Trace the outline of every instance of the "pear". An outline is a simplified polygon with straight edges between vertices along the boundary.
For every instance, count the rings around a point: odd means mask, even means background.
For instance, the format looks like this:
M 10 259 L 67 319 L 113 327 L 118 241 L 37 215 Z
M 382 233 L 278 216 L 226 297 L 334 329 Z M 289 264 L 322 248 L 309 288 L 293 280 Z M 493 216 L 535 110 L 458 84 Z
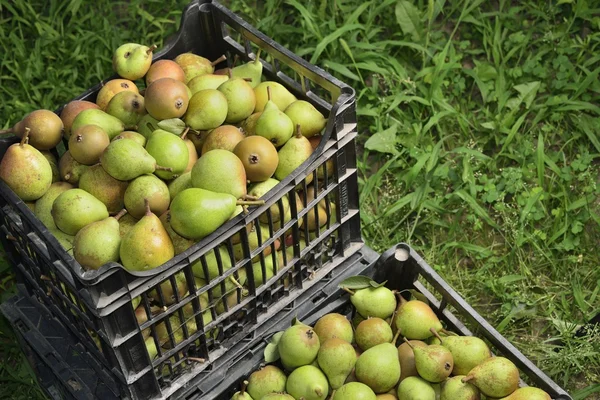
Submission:
M 157 47 L 154 45 L 150 47 L 134 43 L 127 43 L 118 47 L 114 52 L 112 61 L 114 71 L 120 76 L 126 79 L 134 80 L 143 78 L 150 68 L 152 61 L 152 53 Z
M 57 228 L 49 229 L 50 233 L 56 238 L 59 243 L 69 254 L 73 256 L 73 244 L 75 237 L 74 235 L 70 235 L 63 232 Z
M 491 357 L 484 361 L 469 372 L 466 377 L 462 378 L 462 382 L 469 382 L 476 386 L 485 396 L 495 398 L 500 398 L 508 396 L 518 388 L 519 380 L 519 371 L 513 362 L 503 357 Z
M 53 203 L 51 211 L 56 226 L 62 231 L 70 235 L 75 235 L 83 227 L 91 223 L 105 219 L 109 216 L 106 206 L 99 200 L 87 192 L 81 189 L 76 188 L 64 191 L 57 197 Z
M 73 122 L 77 115 L 83 110 L 92 108 L 97 109 L 101 108 L 95 103 L 89 101 L 81 100 L 74 100 L 65 105 L 60 114 L 60 118 L 63 123 L 63 136 L 68 140 L 70 136 L 71 128 Z
M 270 232 L 268 227 L 263 225 L 250 225 L 248 236 L 248 245 L 251 252 L 253 252 L 267 240 L 270 238 Z M 239 242 L 233 246 L 233 252 L 236 260 L 241 260 L 245 258 L 243 243 Z M 273 246 L 267 246 L 262 253 L 265 257 L 272 253 L 273 247 L 278 251 L 280 244 L 279 240 L 275 239 Z M 252 258 L 252 262 L 255 263 L 260 260 L 260 253 Z
M 105 131 L 110 140 L 125 130 L 123 122 L 117 118 L 101 110 L 95 109 L 88 109 L 80 112 L 74 120 L 71 128 L 71 132 L 75 131 L 79 128 L 85 125 L 97 125 Z
M 104 203 L 109 213 L 116 213 L 124 207 L 124 200 L 125 192 L 130 182 L 119 181 L 113 178 L 103 169 L 101 165 L 97 164 L 86 169 L 81 176 L 79 180 L 79 188 L 91 194 L 99 200 Z
M 261 399 L 269 393 L 281 392 L 285 391 L 287 376 L 280 369 L 273 365 L 268 365 L 252 373 L 248 379 L 247 391 L 253 399 Z
M 134 93 L 139 94 L 139 90 L 135 83 L 130 80 L 126 79 L 113 79 L 103 84 L 97 95 L 96 99 L 96 103 L 99 109 L 104 111 L 112 98 L 117 94 L 124 91 L 129 91 Z
M 187 83 L 197 76 L 208 74 L 213 74 L 215 66 L 226 59 L 226 57 L 222 56 L 212 62 L 204 57 L 188 52 L 189 53 L 183 53 L 177 56 L 174 60 L 177 64 L 179 64 L 184 71 L 186 79 L 185 83 Z
M 425 347 L 411 347 L 414 353 L 415 365 L 419 375 L 426 380 L 432 383 L 438 383 L 443 381 L 451 374 L 454 364 L 452 355 L 448 349 L 440 345 L 429 345 Z M 412 346 L 406 337 L 405 342 Z
M 165 180 L 170 180 L 175 178 L 182 174 L 188 166 L 189 156 L 189 151 L 187 146 L 181 138 L 169 132 L 160 129 L 153 132 L 146 144 L 146 150 L 156 161 L 160 165 L 170 168 L 172 170 L 159 170 L 155 171 L 155 175 Z
M 255 126 L 256 128 L 256 123 L 262 114 L 262 110 L 261 112 L 256 112 L 251 115 L 243 121 L 240 125 L 241 130 L 245 133 L 246 136 L 252 136 L 256 135 Z
M 189 81 L 188 86 L 192 93 L 192 95 L 202 90 L 209 89 L 217 89 L 221 84 L 225 82 L 229 79 L 228 75 L 205 74 L 196 77 Z
M 248 386 L 248 381 L 243 381 L 240 391 L 236 392 L 231 398 L 231 400 L 253 400 L 251 396 L 246 392 L 247 384 Z
M 257 85 L 254 89 L 256 97 L 256 101 L 255 112 L 257 112 L 265 110 L 269 97 L 267 88 L 270 88 L 273 100 L 278 109 L 283 111 L 292 103 L 297 100 L 295 96 L 289 92 L 287 88 L 277 82 L 271 81 L 265 81 Z
M 147 114 L 145 107 L 144 97 L 137 93 L 129 91 L 123 91 L 112 97 L 105 110 L 107 113 L 119 119 L 123 122 L 125 129 L 131 129 L 136 128 L 138 123 L 143 116 Z
M 551 396 L 543 390 L 537 388 L 531 387 L 523 387 L 518 389 L 508 396 L 501 399 L 502 400 L 551 400 Z
M 168 306 L 173 304 L 185 296 L 188 291 L 188 285 L 185 276 L 183 272 L 179 272 L 172 277 L 173 283 L 170 278 L 159 284 L 160 290 L 156 289 L 149 292 L 150 297 L 161 306 Z
M 356 290 L 350 299 L 356 310 L 360 314 L 364 317 L 378 317 L 382 319 L 387 319 L 393 314 L 396 307 L 396 299 L 394 293 L 389 289 L 383 286 L 376 288 L 369 287 L 364 289 Z
M 195 241 L 184 238 L 175 232 L 172 228 L 170 222 L 171 217 L 169 209 L 161 214 L 159 218 L 163 226 L 167 231 L 172 241 L 174 248 L 175 255 L 179 254 L 185 251 L 195 243 Z
M 376 393 L 384 393 L 390 390 L 398 383 L 400 375 L 400 366 L 396 347 L 390 343 L 384 343 L 375 346 L 363 352 L 358 358 L 355 368 L 355 374 L 358 381 L 367 385 Z
M 227 115 L 228 109 L 226 96 L 218 90 L 214 89 L 205 89 L 194 93 L 189 102 L 188 110 L 184 118 L 185 123 L 192 129 L 197 130 L 207 130 L 216 128 L 225 122 Z
M 294 400 L 294 397 L 286 393 L 281 392 L 283 393 L 270 393 L 262 397 L 261 400 Z
M 400 300 L 393 324 L 397 330 L 399 330 L 402 335 L 408 339 L 424 340 L 434 335 L 431 327 L 435 331 L 441 331 L 443 328 L 438 318 L 429 305 L 419 300 L 411 300 L 407 302 L 404 298 L 400 296 Z
M 186 172 L 181 175 L 170 182 L 169 181 L 168 187 L 171 200 L 175 198 L 177 194 L 186 189 L 192 188 L 191 175 L 191 170 L 190 172 Z
M 237 296 L 238 289 L 242 291 L 246 290 L 243 285 L 246 283 L 247 279 L 246 270 L 242 269 L 227 278 L 220 284 L 214 287 L 212 291 L 213 298 L 220 298 L 234 293 Z M 216 264 L 216 260 L 212 252 L 207 257 L 207 264 L 209 264 L 209 269 L 219 270 Z M 195 276 L 194 279 L 198 288 L 205 286 L 207 284 L 206 280 Z M 224 249 L 220 248 L 219 250 L 222 256 L 221 258 L 224 260 L 229 257 Z M 223 262 L 224 266 L 223 270 L 225 271 L 229 269 L 232 263 Z M 215 277 L 217 276 L 209 275 Z M 235 304 L 237 304 L 236 300 Z
M 282 147 L 292 136 L 294 131 L 294 126 L 292 120 L 278 108 L 275 102 L 271 98 L 271 91 L 270 87 L 267 87 L 267 91 L 269 100 L 266 104 L 262 113 L 256 122 L 255 128 L 254 128 L 256 135 L 262 136 L 271 141 L 276 148 Z
M 81 177 L 86 170 L 90 168 L 89 166 L 78 163 L 72 156 L 70 152 L 66 151 L 60 158 L 58 167 L 59 169 L 59 175 L 63 180 L 72 184 L 77 185 Z
M 139 120 L 137 128 L 137 132 L 146 138 L 147 141 L 153 132 L 160 128 L 158 125 L 159 121 L 151 116 L 150 114 L 146 114 Z M 141 145 L 145 147 L 145 143 Z
M 371 317 L 361 322 L 358 326 L 355 333 L 356 342 L 360 349 L 364 351 L 368 350 L 370 348 L 382 343 L 388 343 L 392 341 L 393 335 L 390 325 L 383 319 L 376 317 Z
M 279 163 L 275 172 L 275 178 L 281 181 L 295 170 L 309 158 L 313 151 L 313 149 L 308 139 L 301 134 L 300 125 L 296 125 L 296 134 L 288 140 L 278 152 Z M 309 174 L 306 178 L 306 184 L 310 184 L 313 179 L 313 174 Z
M 29 129 L 26 130 L 20 143 L 11 144 L 5 152 L 0 163 L 0 177 L 15 193 L 20 198 L 24 201 L 33 201 L 42 197 L 50 187 L 52 183 L 52 170 L 48 161 L 40 151 L 27 143 L 28 139 Z
M 317 355 L 318 365 L 327 377 L 332 389 L 338 389 L 344 385 L 346 379 L 353 369 L 357 359 L 356 353 L 352 345 L 340 338 L 331 338 L 321 344 Z
M 253 273 L 255 285 L 255 288 L 258 288 L 274 276 L 277 272 L 279 267 L 278 262 L 277 256 L 274 257 L 271 255 L 264 257 L 264 269 L 263 264 L 260 260 L 253 263 Z
M 428 345 L 426 343 L 421 341 L 415 340 L 410 340 L 409 343 L 403 342 L 398 348 L 398 355 L 401 367 L 401 371 L 400 382 L 410 376 L 418 376 L 418 374 L 415 363 L 414 354 L 412 347 L 425 347 Z
M 84 125 L 74 130 L 69 140 L 69 151 L 74 160 L 83 165 L 92 165 L 98 163 L 101 155 L 110 142 L 109 138 L 106 132 L 99 126 L 89 124 L 91 125 Z
M 54 183 L 58 181 L 60 181 L 60 173 L 58 167 L 58 162 L 54 154 L 49 151 L 45 150 L 39 152 L 43 153 L 42 154 L 48 161 L 50 165 L 52 172 L 52 183 Z
M 63 135 L 63 123 L 60 117 L 52 111 L 44 109 L 39 109 L 28 114 L 11 129 L 2 132 L 5 133 L 14 133 L 18 138 L 22 138 L 28 128 L 28 144 L 39 150 L 48 150 L 54 148 L 60 141 Z
M 222 247 L 220 247 L 210 251 L 203 256 L 192 263 L 191 267 L 195 277 L 209 281 L 218 277 L 225 271 L 229 270 L 233 264 L 230 255 L 226 249 Z M 204 265 L 206 265 L 206 269 L 205 271 Z
M 211 131 L 208 135 L 202 147 L 202 155 L 213 149 L 221 149 L 233 152 L 237 144 L 244 139 L 243 133 L 236 127 L 232 125 L 223 125 Z
M 253 89 L 260 83 L 262 75 L 263 66 L 260 60 L 260 49 L 257 55 L 256 53 L 255 59 L 245 64 L 240 65 L 235 67 L 231 69 L 231 74 L 233 78 L 246 78 L 249 85 Z
M 338 389 L 333 392 L 332 396 L 332 400 L 377 400 L 380 396 L 376 396 L 372 389 L 366 385 L 359 382 L 350 382 L 345 384 Z
M 411 376 L 402 381 L 398 386 L 397 391 L 398 399 L 405 400 L 436 400 L 436 394 L 434 389 L 430 383 L 419 377 L 415 376 Z
M 466 375 L 475 367 L 492 356 L 490 349 L 484 341 L 474 336 L 449 336 L 439 339 L 444 347 L 448 348 L 452 354 L 454 361 L 454 368 L 452 372 L 455 375 Z
M 305 196 L 304 201 L 300 200 L 301 203 L 311 208 L 305 217 L 307 226 L 310 232 L 315 231 L 324 226 L 328 223 L 327 200 L 324 198 L 313 206 L 309 204 L 315 202 L 315 189 L 314 185 L 310 185 L 304 193 Z M 331 224 L 333 221 L 333 217 L 335 216 L 332 204 L 330 204 L 329 211 L 329 220 Z M 312 179 L 312 175 L 308 175 L 307 180 Z M 304 224 L 304 218 L 302 220 Z
M 440 400 L 480 400 L 480 394 L 478 389 L 473 385 L 468 382 L 463 383 L 462 381 L 463 375 L 457 375 L 445 381 L 442 385 L 441 389 Z
M 256 96 L 252 86 L 243 78 L 232 77 L 228 80 L 219 86 L 218 90 L 225 95 L 227 102 L 227 115 L 225 121 L 228 123 L 239 123 L 251 115 L 254 111 L 256 103 Z
M 145 147 L 147 140 L 145 136 L 137 132 L 133 131 L 124 131 L 118 135 L 113 138 L 112 141 L 113 141 L 125 138 L 135 141 L 141 145 Z
M 281 200 L 273 204 L 270 208 L 270 213 L 272 222 L 275 223 L 283 219 L 285 220 L 290 212 L 290 206 L 288 197 L 284 195 Z M 270 178 L 265 181 L 253 184 L 248 187 L 248 195 L 260 198 L 264 196 L 272 189 L 280 183 L 277 179 Z M 259 221 L 264 224 L 269 224 L 269 213 L 265 212 L 259 216 Z
M 277 345 L 283 366 L 288 370 L 293 370 L 299 367 L 311 364 L 317 357 L 320 346 L 320 341 L 313 329 L 305 325 L 293 325 L 285 330 Z
M 146 213 L 123 238 L 120 247 L 120 256 L 122 265 L 128 270 L 133 271 L 144 271 L 152 269 L 161 265 L 175 256 L 173 244 L 167 232 L 162 225 L 158 217 L 150 211 L 150 204 L 146 201 L 145 203 Z
M 138 221 L 138 220 L 133 217 L 129 214 L 125 214 L 119 221 L 119 223 L 120 235 L 122 239 L 133 227 Z
M 73 188 L 73 185 L 66 182 L 59 181 L 52 184 L 43 196 L 36 200 L 34 209 L 34 213 L 39 220 L 50 230 L 57 229 L 51 214 L 52 205 L 58 196 L 65 191 Z
M 309 102 L 302 100 L 297 100 L 290 104 L 284 111 L 287 116 L 293 121 L 294 125 L 300 125 L 302 130 L 302 134 L 307 138 L 313 137 L 321 132 L 325 127 L 327 123 L 327 119 Z
M 146 87 L 150 86 L 153 82 L 159 79 L 164 78 L 170 78 L 181 81 L 182 83 L 186 83 L 185 74 L 182 68 L 175 61 L 171 60 L 163 59 L 164 60 L 159 60 L 151 64 L 150 67 L 145 76 Z
M 219 193 L 224 193 L 232 195 L 237 199 L 246 195 L 246 175 L 244 167 L 240 159 L 231 152 L 221 149 L 214 149 L 201 156 L 192 169 L 191 174 L 192 184 L 195 188 L 199 188 Z
M 117 262 L 119 259 L 119 251 L 121 240 L 118 221 L 127 211 L 123 210 L 115 216 L 107 218 L 87 225 L 77 232 L 73 243 L 74 257 L 84 268 L 88 270 L 92 269 L 96 270 L 108 262 Z
M 155 81 L 146 89 L 144 98 L 147 112 L 154 118 L 158 120 L 163 120 L 182 117 L 188 109 L 190 100 L 187 86 L 182 82 L 172 78 L 162 78 Z
M 338 338 L 344 340 L 349 343 L 353 343 L 354 333 L 351 324 L 345 316 L 337 313 L 329 313 L 320 318 L 314 326 L 314 331 L 318 336 L 321 343 L 323 343 L 327 340 L 333 338 Z
M 163 170 L 170 170 L 170 167 L 165 167 L 157 166 L 156 160 L 138 143 L 130 139 L 124 138 L 110 143 L 102 154 L 100 160 L 102 166 L 109 175 L 118 180 L 125 181 L 131 180 L 141 175 L 153 173 L 156 169 Z
M 321 370 L 314 366 L 310 365 L 304 365 L 294 370 L 288 377 L 286 384 L 286 390 L 290 395 L 296 399 L 313 400 L 324 400 L 327 398 L 329 391 L 329 385 L 327 379 Z
M 332 157 L 325 162 L 325 164 L 317 169 L 317 179 L 324 180 L 326 175 L 329 178 L 333 177 L 335 171 L 335 167 L 334 162 Z M 314 152 L 317 148 L 321 141 L 322 137 L 323 136 L 317 135 L 309 138 L 309 142 L 310 142 Z
M 268 140 L 261 136 L 249 136 L 240 141 L 235 147 L 233 152 L 243 163 L 247 178 L 251 182 L 261 182 L 271 178 L 274 174 L 279 163 L 279 155 L 274 145 Z
M 157 215 L 161 215 L 169 208 L 170 200 L 169 190 L 166 184 L 154 175 L 150 174 L 145 174 L 136 178 L 129 183 L 124 195 L 124 205 L 128 212 L 134 217 L 139 219 L 143 217 L 145 213 L 145 198 L 149 203 L 151 212 Z
M 187 137 L 189 130 L 184 133 L 181 137 L 185 144 L 188 149 L 188 164 L 185 169 L 184 173 L 190 172 L 197 161 L 199 157 L 198 153 L 195 146 L 194 142 Z M 190 135 L 191 138 L 196 135 Z

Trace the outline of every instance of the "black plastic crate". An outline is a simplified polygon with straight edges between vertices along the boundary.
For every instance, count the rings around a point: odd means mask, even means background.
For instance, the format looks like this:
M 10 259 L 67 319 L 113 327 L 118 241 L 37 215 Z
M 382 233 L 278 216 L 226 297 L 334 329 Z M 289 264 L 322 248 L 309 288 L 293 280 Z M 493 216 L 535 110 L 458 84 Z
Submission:
M 109 263 L 95 271 L 85 271 L 60 245 L 56 239 L 4 182 L 0 182 L 0 238 L 19 279 L 31 295 L 36 297 L 74 333 L 89 352 L 115 375 L 123 394 L 135 398 L 166 397 L 184 385 L 191 375 L 198 374 L 235 344 L 313 285 L 337 268 L 341 262 L 364 246 L 360 232 L 355 138 L 357 134 L 354 90 L 348 86 L 282 47 L 252 27 L 216 1 L 195 0 L 185 8 L 179 33 L 153 58 L 172 59 L 183 52 L 192 52 L 213 60 L 226 53 L 229 64 L 237 56 L 242 63 L 253 59 L 260 48 L 266 78 L 283 84 L 300 99 L 309 101 L 329 118 L 323 139 L 311 157 L 265 196 L 265 205 L 251 208 L 247 215 L 240 215 L 162 266 L 146 272 L 129 272 L 118 263 Z M 216 259 L 221 274 L 202 287 L 197 286 L 192 273 L 192 264 L 197 263 L 205 267 L 209 258 Z M 157 358 L 150 360 L 143 337 L 148 334 L 158 343 L 157 327 L 168 331 L 167 343 L 171 349 L 159 349 Z M 140 299 L 145 310 L 150 311 L 152 295 L 163 311 L 139 326 L 131 300 Z M 317 210 L 321 201 L 325 202 L 329 216 L 319 230 L 309 233 L 306 222 L 308 211 Z M 268 229 L 256 248 L 250 248 L 246 226 L 260 219 L 267 220 Z M 311 175 L 313 179 L 314 199 L 299 211 L 294 198 L 297 186 L 307 191 L 306 178 Z M 217 294 L 226 292 L 225 283 L 231 276 L 238 278 L 245 273 L 249 283 L 245 290 L 235 288 L 226 299 Z M 175 297 L 174 302 L 165 300 L 164 288 L 177 292 L 176 276 L 184 276 L 187 294 Z M 257 272 L 267 278 L 258 288 L 255 284 L 251 259 L 258 257 L 261 267 Z M 288 201 L 290 218 L 284 225 L 274 221 L 274 211 L 283 212 Z M 93 101 L 102 84 L 98 84 L 76 99 Z M 196 326 L 188 330 L 183 323 L 178 336 L 174 332 L 177 317 L 191 321 Z M 17 139 L 13 138 L 0 138 L 0 155 Z M 279 267 L 270 279 L 267 273 L 269 258 L 271 262 L 279 260 Z M 234 253 L 235 239 L 241 242 L 241 255 Z M 319 179 L 318 169 L 330 169 L 334 169 Z M 210 312 L 211 320 L 204 324 L 203 312 Z M 190 363 L 189 359 L 206 359 L 206 363 Z M 54 150 L 60 155 L 65 149 L 62 143 Z
M 307 293 L 296 302 L 296 307 L 287 313 L 280 313 L 269 325 L 255 332 L 253 339 L 232 349 L 236 355 L 227 366 L 213 372 L 213 381 L 199 386 L 197 396 L 186 399 L 219 400 L 229 400 L 239 388 L 244 380 L 264 362 L 263 351 L 272 335 L 289 327 L 292 319 L 296 317 L 312 327 L 324 314 L 336 312 L 352 317 L 353 309 L 348 294 L 337 286 L 347 277 L 357 275 L 368 275 L 378 282 L 388 281 L 385 286 L 391 289 L 401 291 L 405 298 L 409 292 L 404 291 L 413 289 L 425 295 L 431 307 L 445 324 L 446 328 L 462 335 L 475 335 L 488 341 L 494 353 L 510 359 L 530 381 L 533 385 L 544 390 L 557 400 L 572 400 L 569 394 L 551 379 L 498 332 L 455 291 L 407 244 L 399 244 L 384 253 L 373 263 L 356 263 L 326 284 Z

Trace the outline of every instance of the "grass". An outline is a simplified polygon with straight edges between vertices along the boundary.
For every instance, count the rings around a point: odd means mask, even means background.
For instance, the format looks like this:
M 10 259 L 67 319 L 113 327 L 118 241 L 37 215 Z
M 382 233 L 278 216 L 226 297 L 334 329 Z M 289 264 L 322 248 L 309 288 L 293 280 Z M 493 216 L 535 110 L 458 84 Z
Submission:
M 357 89 L 362 232 L 369 245 L 380 251 L 402 240 L 416 248 L 463 296 L 524 353 L 577 399 L 599 399 L 600 391 L 600 330 L 591 330 L 585 337 L 573 338 L 574 332 L 600 311 L 600 258 L 597 251 L 600 236 L 599 167 L 600 141 L 600 8 L 594 1 L 544 1 L 420 0 L 347 0 L 302 2 L 297 0 L 232 0 L 225 2 L 256 27 L 302 57 L 328 70 Z M 0 77 L 0 125 L 8 127 L 35 108 L 55 108 L 110 74 L 111 51 L 126 40 L 160 44 L 177 29 L 184 2 L 142 1 L 117 2 L 47 1 L 16 2 L 0 0 L 0 44 L 3 54 Z M 0 351 L 9 361 L 0 366 L 0 394 L 30 391 L 32 379 L 3 324 L 0 329 Z M 4 283 L 11 279 L 3 267 Z

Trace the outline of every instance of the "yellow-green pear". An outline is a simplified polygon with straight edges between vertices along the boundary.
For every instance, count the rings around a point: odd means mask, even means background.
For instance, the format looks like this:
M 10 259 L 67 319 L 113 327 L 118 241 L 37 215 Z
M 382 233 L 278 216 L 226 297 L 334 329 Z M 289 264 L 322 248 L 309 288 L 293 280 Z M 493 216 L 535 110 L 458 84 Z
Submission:
M 318 365 L 327 377 L 332 389 L 338 389 L 343 386 L 347 378 L 354 368 L 357 358 L 356 352 L 353 346 L 345 340 L 338 338 L 331 338 L 321 344 L 317 355 Z
M 220 85 L 228 80 L 230 76 L 226 75 L 207 74 L 203 75 L 197 76 L 187 83 L 192 93 L 192 95 L 202 90 L 209 89 L 217 89 Z
M 257 85 L 254 89 L 256 96 L 256 103 L 255 112 L 263 111 L 268 101 L 268 97 L 267 88 L 270 87 L 272 99 L 279 110 L 283 111 L 292 103 L 298 99 L 285 87 L 277 82 L 271 81 L 265 81 Z
M 34 213 L 39 220 L 50 230 L 57 229 L 51 213 L 52 206 L 56 198 L 64 191 L 75 188 L 69 183 L 60 181 L 52 184 L 51 185 L 44 195 L 35 202 L 35 209 Z
M 198 130 L 207 130 L 216 128 L 226 121 L 228 110 L 228 105 L 226 96 L 218 90 L 214 89 L 205 89 L 197 92 L 192 96 L 189 102 L 188 109 L 184 117 L 184 121 L 191 129 Z
M 86 270 L 97 269 L 109 262 L 117 262 L 119 259 L 119 252 L 121 240 L 118 221 L 127 211 L 123 210 L 113 217 L 109 217 L 99 221 L 91 223 L 78 231 L 73 242 L 74 257 Z
M 309 138 L 320 133 L 326 127 L 327 119 L 310 103 L 303 100 L 297 100 L 292 103 L 286 108 L 284 112 L 293 121 L 294 125 L 301 125 L 302 134 L 306 137 Z
M 150 47 L 135 43 L 125 43 L 117 48 L 114 52 L 112 62 L 114 71 L 120 76 L 133 81 L 144 77 L 148 71 L 151 65 L 153 52 L 157 46 L 154 45 Z
M 87 192 L 78 188 L 65 190 L 56 198 L 52 206 L 51 213 L 57 227 L 62 231 L 70 235 L 75 235 L 80 229 L 89 224 L 107 218 L 109 215 L 106 206 L 99 200 Z
M 262 368 L 252 373 L 248 379 L 247 392 L 251 395 L 253 399 L 261 399 L 271 393 L 284 392 L 286 387 L 287 377 L 283 371 L 276 366 L 272 365 L 267 365 Z

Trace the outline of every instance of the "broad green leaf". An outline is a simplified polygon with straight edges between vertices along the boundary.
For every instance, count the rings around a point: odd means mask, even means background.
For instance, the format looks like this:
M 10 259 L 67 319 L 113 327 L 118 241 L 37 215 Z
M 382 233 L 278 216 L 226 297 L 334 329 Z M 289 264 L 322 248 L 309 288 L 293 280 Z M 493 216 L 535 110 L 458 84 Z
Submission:
M 422 27 L 418 9 L 414 6 L 412 2 L 404 0 L 400 0 L 396 5 L 395 12 L 397 22 L 405 35 L 411 35 L 412 39 L 417 42 L 421 41 Z
M 276 333 L 269 339 L 269 343 L 277 345 L 279 342 L 284 332 L 285 331 L 281 331 Z
M 163 120 L 158 122 L 158 127 L 164 130 L 177 135 L 181 135 L 185 131 L 186 127 L 185 122 L 178 118 L 169 119 Z
M 387 283 L 387 280 L 380 283 L 377 282 L 373 280 L 371 280 L 370 283 L 371 287 L 376 288 L 383 286 Z
M 365 148 L 369 150 L 377 151 L 381 153 L 386 153 L 395 155 L 399 153 L 395 146 L 397 139 L 396 135 L 398 126 L 394 125 L 389 128 L 383 131 L 376 133 L 370 137 L 365 143 Z
M 508 284 L 520 281 L 526 279 L 526 277 L 522 275 L 505 275 L 498 279 L 497 282 L 501 284 Z
M 277 344 L 269 343 L 265 348 L 263 354 L 265 363 L 269 364 L 279 360 L 280 356 L 278 349 L 278 345 Z
M 514 89 L 519 92 L 519 101 L 525 103 L 527 110 L 530 107 L 538 92 L 541 82 L 539 81 L 531 82 L 514 86 Z
M 372 279 L 369 277 L 361 275 L 358 275 L 347 278 L 339 284 L 339 287 L 354 290 L 367 288 L 371 286 Z

